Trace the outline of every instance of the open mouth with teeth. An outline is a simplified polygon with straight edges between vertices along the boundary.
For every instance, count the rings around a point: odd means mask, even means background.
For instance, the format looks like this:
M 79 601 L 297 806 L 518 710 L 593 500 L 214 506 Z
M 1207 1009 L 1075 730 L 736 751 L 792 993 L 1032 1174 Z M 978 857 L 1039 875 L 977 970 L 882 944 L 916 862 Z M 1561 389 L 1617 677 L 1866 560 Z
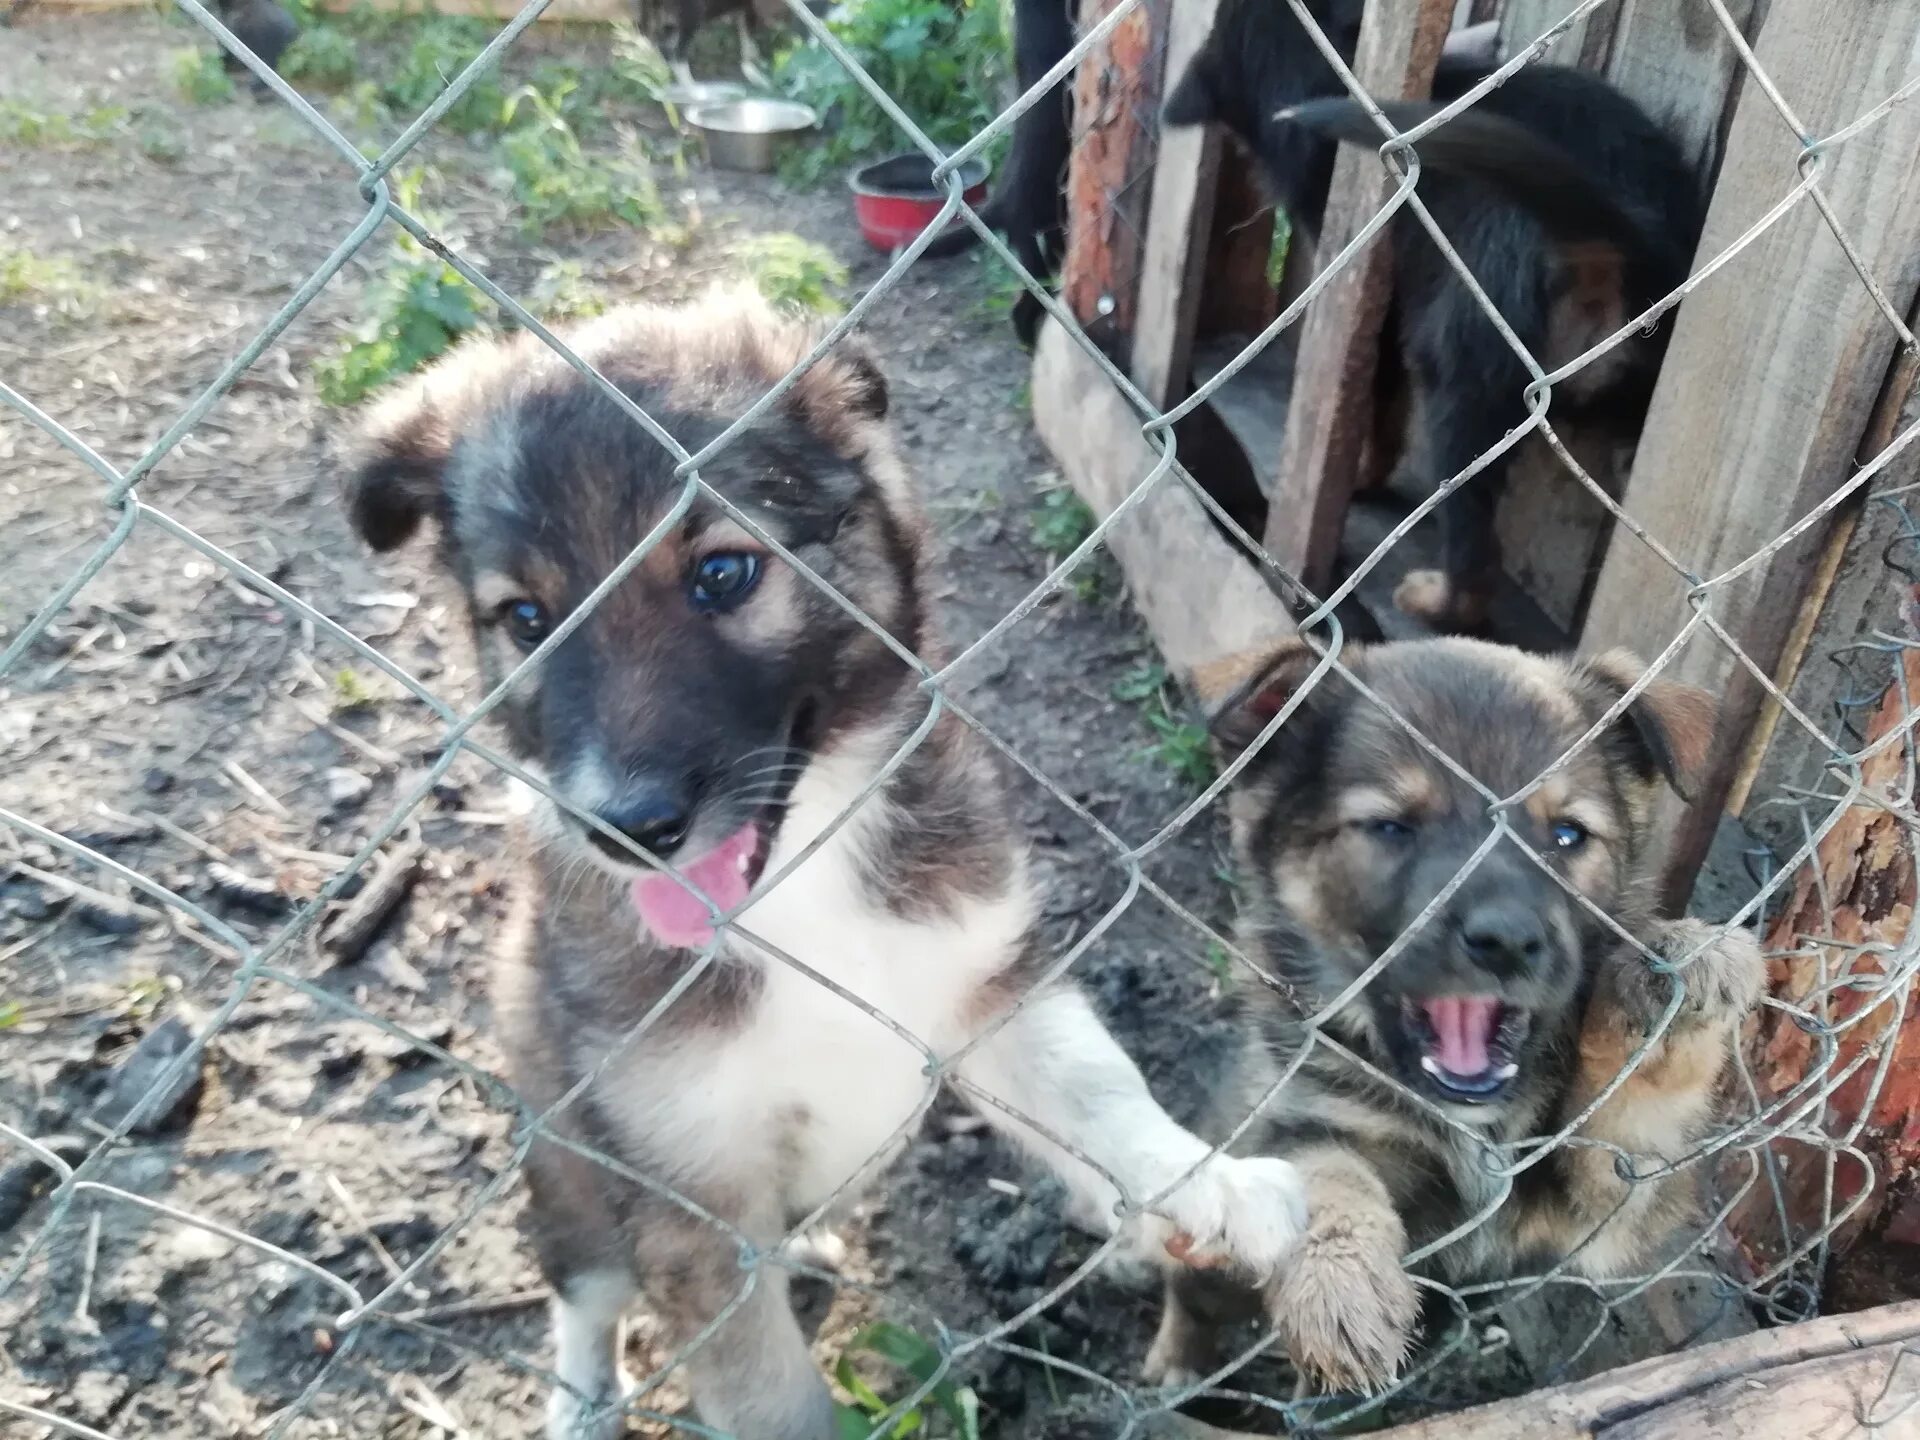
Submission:
M 1457 1103 L 1484 1104 L 1500 1099 L 1520 1071 L 1516 1056 L 1530 1029 L 1529 1013 L 1490 996 L 1444 996 L 1401 1000 L 1401 1020 L 1418 1056 L 1419 1067 L 1431 1090 L 1443 1099 Z
M 707 902 L 722 912 L 732 912 L 745 902 L 766 868 L 787 800 L 809 753 L 813 705 L 804 703 L 797 712 L 789 730 L 785 762 L 775 772 L 781 777 L 776 792 L 763 802 L 752 819 L 703 854 L 670 862 L 687 884 L 664 871 L 649 871 L 631 880 L 629 899 L 644 928 L 665 946 L 702 949 L 714 939 L 713 915 Z

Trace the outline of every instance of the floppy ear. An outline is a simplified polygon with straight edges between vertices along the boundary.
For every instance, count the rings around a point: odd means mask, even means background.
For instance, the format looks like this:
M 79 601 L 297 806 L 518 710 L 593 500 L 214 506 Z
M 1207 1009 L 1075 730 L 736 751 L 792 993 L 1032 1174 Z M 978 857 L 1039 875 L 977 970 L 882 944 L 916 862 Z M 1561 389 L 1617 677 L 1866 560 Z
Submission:
M 1715 729 L 1717 703 L 1710 694 L 1693 686 L 1657 679 L 1640 694 L 1615 727 L 1627 741 L 1639 769 L 1646 780 L 1663 779 L 1683 800 L 1693 800 L 1693 786 L 1704 766 Z M 1646 667 L 1631 651 L 1613 650 L 1584 662 L 1583 670 L 1612 694 L 1611 702 L 1637 682 Z
M 431 370 L 371 407 L 362 421 L 345 483 L 349 520 L 368 545 L 379 552 L 394 549 L 410 538 L 424 517 L 441 514 L 445 504 L 444 478 L 453 443 L 452 424 Z
M 1210 704 L 1209 732 L 1217 748 L 1230 759 L 1245 750 L 1293 697 L 1322 659 L 1301 639 L 1293 636 L 1265 652 L 1251 652 L 1195 670 L 1194 683 L 1204 702 Z
M 837 446 L 845 446 L 858 428 L 848 422 L 883 422 L 889 410 L 889 390 L 883 374 L 868 349 L 850 337 L 839 342 L 797 380 L 785 399 L 790 413 L 796 413 L 813 432 Z
M 1217 89 L 1216 67 L 1209 48 L 1202 48 L 1193 58 L 1186 71 L 1168 94 L 1162 112 L 1163 124 L 1176 127 L 1204 124 L 1216 119 L 1220 113 Z

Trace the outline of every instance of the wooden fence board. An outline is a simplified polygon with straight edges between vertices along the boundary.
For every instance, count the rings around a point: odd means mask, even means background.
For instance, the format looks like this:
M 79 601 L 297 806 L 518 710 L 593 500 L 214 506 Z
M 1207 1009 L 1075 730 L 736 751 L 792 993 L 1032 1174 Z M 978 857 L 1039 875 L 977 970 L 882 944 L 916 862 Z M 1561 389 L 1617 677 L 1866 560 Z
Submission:
M 1896 337 L 1815 208 L 1803 201 L 1683 304 L 1625 498 L 1626 509 L 1699 577 L 1713 576 L 1754 555 L 1845 481 L 1888 368 Z M 1760 61 L 1815 133 L 1831 133 L 1912 78 L 1920 46 L 1920 6 L 1888 6 L 1873 0 L 1783 0 L 1772 7 L 1756 48 Z M 1821 183 L 1865 263 L 1904 312 L 1920 280 L 1920 106 L 1906 105 L 1832 153 Z M 1674 838 L 1668 900 L 1683 903 L 1735 775 L 1763 691 L 1718 642 L 1697 636 L 1668 672 L 1723 696 L 1722 723 L 1689 819 L 1670 806 L 1664 820 Z M 1718 255 L 1795 185 L 1799 144 L 1757 85 L 1744 86 L 1699 254 Z M 1617 531 L 1607 551 L 1583 636 L 1588 649 L 1624 644 L 1648 657 L 1664 648 L 1689 617 L 1688 583 L 1634 537 Z M 1771 674 L 1792 624 L 1795 607 L 1780 598 L 1800 594 L 1819 558 L 1824 532 L 1818 526 L 1716 597 L 1715 613 L 1756 664 Z
M 1345 514 L 1372 425 L 1372 404 L 1379 335 L 1390 295 L 1390 232 L 1384 231 L 1319 293 L 1305 317 L 1274 497 L 1264 541 L 1267 549 L 1288 571 L 1322 594 L 1332 576 Z M 1353 70 L 1372 95 L 1389 98 L 1427 94 L 1453 14 L 1448 0 L 1406 0 L 1395 4 L 1371 4 L 1366 8 Z M 1375 154 L 1355 146 L 1341 147 L 1316 253 L 1327 264 L 1370 220 L 1395 189 Z

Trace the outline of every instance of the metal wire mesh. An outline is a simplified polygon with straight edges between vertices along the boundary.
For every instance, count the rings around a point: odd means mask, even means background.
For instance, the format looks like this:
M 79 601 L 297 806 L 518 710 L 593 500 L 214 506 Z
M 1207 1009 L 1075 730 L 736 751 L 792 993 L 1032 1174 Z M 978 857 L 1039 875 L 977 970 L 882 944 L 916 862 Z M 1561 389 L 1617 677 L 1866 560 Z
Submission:
M 1149 862 L 1195 822 L 1207 816 L 1246 762 L 1243 756 L 1144 840 L 1135 844 L 1046 772 L 960 698 L 955 678 L 1022 641 L 1022 624 L 1085 565 L 1159 486 L 1184 486 L 1222 525 L 1237 528 L 1180 462 L 1172 427 L 1297 321 L 1328 281 L 1404 211 L 1430 234 L 1531 374 L 1528 422 L 1450 479 L 1330 595 L 1310 595 L 1268 556 L 1268 576 L 1304 598 L 1307 632 L 1324 656 L 1306 690 L 1335 670 L 1365 689 L 1344 663 L 1336 608 L 1424 517 L 1499 455 L 1535 433 L 1552 447 L 1567 470 L 1614 517 L 1618 542 L 1656 552 L 1687 583 L 1690 614 L 1643 680 L 1531 784 L 1506 796 L 1487 789 L 1416 730 L 1393 717 L 1484 799 L 1493 825 L 1485 844 L 1347 993 L 1307 1020 L 1314 1045 L 1342 1055 L 1326 1017 L 1389 966 L 1496 845 L 1532 856 L 1508 817 L 1580 750 L 1592 743 L 1695 637 L 1721 646 L 1820 749 L 1826 763 L 1823 784 L 1774 803 L 1792 811 L 1794 839 L 1730 922 L 1753 927 L 1811 883 L 1820 923 L 1794 949 L 1824 957 L 1816 983 L 1766 1004 L 1809 1037 L 1818 1054 L 1802 1075 L 1776 1094 L 1743 1064 L 1730 1113 L 1693 1155 L 1632 1173 L 1647 1182 L 1675 1168 L 1715 1175 L 1715 1197 L 1693 1244 L 1656 1271 L 1601 1285 L 1566 1267 L 1475 1288 L 1421 1282 L 1448 1301 L 1459 1323 L 1430 1347 L 1388 1395 L 1332 1402 L 1245 1389 L 1234 1377 L 1273 1337 L 1252 1345 L 1199 1384 L 1167 1393 L 1036 1349 L 1020 1337 L 1029 1323 L 1086 1283 L 1117 1242 L 1107 1240 L 1027 1304 L 990 1324 L 949 1328 L 939 1315 L 920 1317 L 938 1338 L 940 1363 L 872 1425 L 875 1436 L 989 1352 L 1013 1357 L 1110 1399 L 1123 1417 L 1121 1434 L 1209 1389 L 1295 1423 L 1331 1424 L 1377 1412 L 1389 1402 L 1433 1400 L 1437 1381 L 1483 1338 L 1494 1305 L 1538 1291 L 1580 1289 L 1597 1302 L 1590 1344 L 1615 1311 L 1660 1282 L 1690 1277 L 1712 1287 L 1728 1307 L 1754 1302 L 1787 1319 L 1818 1308 L 1819 1273 L 1831 1238 L 1868 1196 L 1858 1178 L 1872 1163 L 1860 1144 L 1905 1018 L 1917 948 L 1848 939 L 1830 897 L 1818 892 L 1818 845 L 1847 817 L 1864 809 L 1892 818 L 1910 852 L 1916 813 L 1904 655 L 1920 642 L 1910 623 L 1854 641 L 1832 655 L 1850 679 L 1830 721 L 1806 713 L 1744 650 L 1716 611 L 1715 598 L 1830 516 L 1876 486 L 1920 437 L 1920 424 L 1903 430 L 1820 503 L 1755 554 L 1713 576 L 1696 574 L 1582 468 L 1553 432 L 1552 392 L 1715 276 L 1799 207 L 1812 205 L 1857 272 L 1903 350 L 1916 351 L 1909 325 L 1860 260 L 1843 221 L 1822 190 L 1822 173 L 1837 148 L 1869 131 L 1920 90 L 1920 76 L 1887 97 L 1865 97 L 1857 120 L 1824 137 L 1813 136 L 1778 89 L 1720 0 L 1708 0 L 1748 82 L 1766 95 L 1800 145 L 1798 174 L 1763 217 L 1719 255 L 1702 256 L 1681 288 L 1580 357 L 1549 372 L 1491 306 L 1419 198 L 1419 140 L 1541 54 L 1547 41 L 1608 1 L 1590 0 L 1440 115 L 1405 134 L 1382 119 L 1383 159 L 1402 184 L 1365 229 L 1239 360 L 1168 411 L 1157 411 L 964 201 L 960 167 L 1007 131 L 1027 106 L 1057 102 L 1054 87 L 1146 0 L 1119 0 L 1058 67 L 957 151 L 945 153 L 904 113 L 800 0 L 789 0 L 795 22 L 839 60 L 935 168 L 947 200 L 938 218 L 827 332 L 820 345 L 748 412 L 693 452 L 575 355 L 510 293 L 397 200 L 390 177 L 440 120 L 546 8 L 532 0 L 380 155 L 367 157 L 196 0 L 176 0 L 179 9 L 239 59 L 356 177 L 365 213 L 277 312 L 133 464 L 122 468 L 52 417 L 32 399 L 32 374 L 0 383 L 0 399 L 100 483 L 105 534 L 0 652 L 0 677 L 19 677 L 37 642 L 129 547 L 163 539 L 188 549 L 285 615 L 375 669 L 433 714 L 442 730 L 433 752 L 388 812 L 317 892 L 262 941 L 240 930 L 167 879 L 129 866 L 31 815 L 0 810 L 14 838 L 57 855 L 63 875 L 125 885 L 148 918 L 216 958 L 221 995 L 145 1098 L 72 1152 L 52 1147 L 27 1116 L 0 1123 L 0 1138 L 58 1176 L 0 1270 L 0 1297 L 34 1294 L 48 1307 L 64 1298 L 45 1255 L 58 1238 L 94 1228 L 109 1207 L 145 1212 L 154 1224 L 201 1232 L 233 1247 L 222 1263 L 275 1266 L 337 1295 L 338 1315 L 306 1382 L 264 1429 L 270 1435 L 309 1433 L 366 1337 L 379 1326 L 422 1335 L 436 1354 L 481 1355 L 557 1384 L 542 1354 L 515 1354 L 454 1322 L 486 1311 L 484 1295 L 464 1312 L 459 1304 L 420 1304 L 422 1289 L 477 1215 L 504 1202 L 538 1138 L 573 1150 L 729 1234 L 740 1248 L 743 1304 L 764 1265 L 810 1273 L 847 1291 L 863 1283 L 798 1264 L 651 1177 L 578 1144 L 550 1125 L 595 1078 L 577 1083 L 557 1104 L 539 1111 L 447 1037 L 422 1036 L 336 989 L 318 984 L 296 963 L 318 924 L 404 838 L 439 785 L 468 757 L 546 793 L 571 810 L 566 798 L 480 737 L 480 727 L 530 668 L 587 620 L 698 498 L 720 509 L 851 615 L 918 676 L 926 713 L 913 732 L 815 844 L 824 844 L 870 801 L 947 714 L 983 736 L 1022 780 L 1073 815 L 1107 850 L 1121 896 L 1044 967 L 1045 978 L 1066 977 L 1129 908 L 1147 898 L 1179 917 L 1196 947 L 1219 946 L 1243 970 L 1258 965 L 1149 873 Z M 679 502 L 525 664 L 478 703 L 463 708 L 298 592 L 143 497 L 143 482 L 203 423 L 350 260 L 391 225 L 432 251 L 588 378 L 675 461 Z M 814 363 L 860 326 L 953 216 L 973 226 L 1137 411 L 1157 461 L 1114 511 L 997 623 L 950 661 L 936 667 L 899 642 L 701 477 Z M 428 1060 L 512 1125 L 503 1163 L 465 1199 L 457 1218 L 409 1247 L 404 1263 L 386 1253 L 379 1282 L 345 1280 L 298 1237 L 278 1238 L 158 1201 L 121 1179 L 112 1164 L 129 1153 L 129 1138 L 209 1046 L 233 1037 L 249 1008 L 285 994 L 372 1029 Z M 1777 1241 L 1755 1275 L 1735 1282 L 1717 1264 L 1726 1217 L 1755 1194 L 1783 1196 L 1783 1141 L 1814 1155 L 1827 1180 L 1818 1223 L 1809 1227 L 1779 1199 Z M 969 1084 L 959 1068 L 1018 1008 L 964 1046 L 941 1054 L 827 974 L 755 937 L 771 961 L 827 988 L 913 1046 L 925 1062 L 926 1089 L 895 1139 L 912 1134 L 947 1087 L 1004 1109 L 1001 1100 Z M 730 1308 L 642 1377 L 629 1413 L 687 1433 L 713 1433 L 670 1411 L 668 1398 L 688 1355 L 708 1341 Z M 1574 1134 L 1606 1095 L 1555 1133 L 1485 1160 L 1501 1197 Z M 58 1401 L 27 1403 L 0 1378 L 0 1412 L 62 1434 L 104 1433 L 63 1415 Z M 1657 970 L 1672 976 L 1674 993 L 1666 1016 L 1615 1083 L 1623 1083 L 1671 1024 L 1685 997 L 1686 971 L 1601 917 Z M 1904 490 L 1884 490 L 1873 499 L 1901 517 L 1885 556 L 1890 571 L 1912 579 L 1914 530 Z M 717 940 L 620 1043 L 639 1043 L 720 953 Z M 1300 0 L 1287 0 L 1357 96 L 1365 94 Z M 1893 683 L 1900 723 L 1871 727 Z M 1163 1195 L 1125 1195 L 1122 1214 L 1153 1209 Z M 1874 766 L 1890 754 L 1902 757 L 1890 784 Z M 1844 1087 L 1854 1087 L 1844 1114 L 1828 1104 Z M 869 1184 L 884 1145 L 855 1180 Z M 1271 738 L 1293 715 L 1292 705 L 1269 724 Z M 1407 1257 L 1415 1265 L 1456 1235 Z M 826 1204 L 793 1231 L 800 1235 L 828 1209 Z M 624 840 L 582 811 L 575 818 Z

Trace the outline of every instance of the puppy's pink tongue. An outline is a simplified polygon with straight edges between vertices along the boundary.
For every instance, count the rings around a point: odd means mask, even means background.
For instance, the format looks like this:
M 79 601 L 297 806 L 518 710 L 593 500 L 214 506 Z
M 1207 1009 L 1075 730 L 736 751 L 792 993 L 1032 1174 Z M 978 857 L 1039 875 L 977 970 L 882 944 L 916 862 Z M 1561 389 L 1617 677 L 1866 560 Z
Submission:
M 696 949 L 710 943 L 714 932 L 707 903 L 665 872 L 653 872 L 631 882 L 630 900 L 644 927 L 664 945 Z M 746 899 L 749 887 L 746 871 L 759 846 L 758 827 L 750 823 L 699 859 L 677 865 L 680 874 L 723 911 L 733 909 Z
M 1465 1077 L 1482 1075 L 1491 1067 L 1490 1046 L 1496 1032 L 1499 1013 L 1499 1001 L 1491 997 L 1443 997 L 1422 1002 L 1422 1008 L 1437 1037 L 1432 1058 L 1450 1074 Z

